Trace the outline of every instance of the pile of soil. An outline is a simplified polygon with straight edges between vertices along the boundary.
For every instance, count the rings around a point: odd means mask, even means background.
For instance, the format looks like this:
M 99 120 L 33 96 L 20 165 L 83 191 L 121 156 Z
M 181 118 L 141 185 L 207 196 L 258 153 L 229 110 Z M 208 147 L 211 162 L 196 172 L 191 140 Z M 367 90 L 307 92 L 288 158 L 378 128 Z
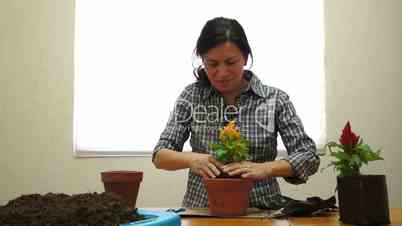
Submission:
M 7 205 L 0 207 L 0 225 L 3 226 L 114 226 L 121 224 L 141 220 L 145 218 L 129 208 L 127 203 L 118 197 L 110 193 L 90 193 L 71 195 L 49 193 L 45 195 L 35 194 L 23 195 L 13 200 L 9 201 Z

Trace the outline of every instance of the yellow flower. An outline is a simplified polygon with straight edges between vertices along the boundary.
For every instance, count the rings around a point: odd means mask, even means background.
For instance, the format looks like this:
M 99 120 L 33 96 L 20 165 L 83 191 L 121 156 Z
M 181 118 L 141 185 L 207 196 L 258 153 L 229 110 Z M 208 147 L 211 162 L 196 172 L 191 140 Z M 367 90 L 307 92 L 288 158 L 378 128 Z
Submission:
M 221 128 L 219 134 L 219 138 L 222 142 L 226 138 L 233 140 L 237 140 L 240 139 L 240 134 L 238 130 L 236 130 L 235 126 L 236 126 L 234 121 L 230 121 L 222 130 Z

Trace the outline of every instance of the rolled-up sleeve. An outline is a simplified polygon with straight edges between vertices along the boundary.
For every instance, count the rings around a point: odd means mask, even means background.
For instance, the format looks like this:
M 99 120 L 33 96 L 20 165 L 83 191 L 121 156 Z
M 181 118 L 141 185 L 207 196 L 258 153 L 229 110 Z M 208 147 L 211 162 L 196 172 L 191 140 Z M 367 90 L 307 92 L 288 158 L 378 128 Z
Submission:
M 290 100 L 288 95 L 282 91 L 279 91 L 276 107 L 277 107 L 276 123 L 283 142 L 287 150 L 288 154 L 287 160 L 290 164 L 294 173 L 294 177 L 288 177 L 284 178 L 288 183 L 296 184 L 305 183 L 310 175 L 314 174 L 318 169 L 320 163 L 320 159 L 316 153 L 316 147 L 313 140 L 305 133 L 301 120 L 297 115 L 294 107 Z
M 192 111 L 191 92 L 191 88 L 187 87 L 180 95 L 177 99 L 175 103 L 173 111 L 170 114 L 170 116 L 166 126 L 161 135 L 153 151 L 152 161 L 154 159 L 156 154 L 159 150 L 166 149 L 170 149 L 176 151 L 182 151 L 184 144 L 188 138 L 190 133 L 190 123 L 192 119 Z

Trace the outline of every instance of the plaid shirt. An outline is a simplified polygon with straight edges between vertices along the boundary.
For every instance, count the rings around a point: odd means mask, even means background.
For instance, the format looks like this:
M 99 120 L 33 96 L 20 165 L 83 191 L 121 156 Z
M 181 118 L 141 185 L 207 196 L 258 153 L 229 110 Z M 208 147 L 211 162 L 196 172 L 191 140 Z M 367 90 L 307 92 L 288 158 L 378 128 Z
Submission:
M 181 151 L 186 140 L 190 137 L 190 143 L 193 152 L 206 153 L 216 156 L 208 146 L 209 142 L 217 142 L 219 130 L 230 120 L 235 120 L 241 136 L 248 140 L 250 145 L 250 161 L 260 163 L 276 160 L 277 152 L 277 137 L 278 131 L 288 152 L 287 159 L 293 169 L 295 176 L 291 178 L 283 178 L 289 182 L 295 184 L 304 183 L 308 177 L 317 171 L 320 161 L 316 153 L 315 144 L 304 131 L 303 126 L 287 94 L 278 89 L 264 85 L 251 71 L 245 71 L 245 77 L 249 82 L 247 88 L 243 90 L 237 100 L 235 105 L 226 105 L 222 96 L 211 86 L 207 86 L 194 83 L 186 87 L 177 100 L 168 122 L 154 150 L 153 157 L 160 149 L 169 149 L 177 151 Z M 249 195 L 250 207 L 270 208 L 279 207 L 282 200 L 279 185 L 275 177 L 270 177 L 256 182 Z M 206 207 L 208 203 L 206 190 L 202 181 L 202 177 L 189 170 L 188 176 L 187 187 L 184 197 L 183 206 L 188 207 Z

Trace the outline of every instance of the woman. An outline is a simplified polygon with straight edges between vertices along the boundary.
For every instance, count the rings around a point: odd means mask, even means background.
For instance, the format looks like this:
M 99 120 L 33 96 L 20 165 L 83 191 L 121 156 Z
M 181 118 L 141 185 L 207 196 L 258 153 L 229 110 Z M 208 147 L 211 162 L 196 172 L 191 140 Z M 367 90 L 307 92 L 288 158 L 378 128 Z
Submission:
M 207 194 L 202 181 L 202 177 L 216 177 L 222 172 L 256 180 L 255 184 L 249 195 L 250 207 L 269 208 L 276 208 L 281 205 L 282 198 L 276 177 L 283 177 L 286 181 L 296 184 L 305 182 L 309 176 L 317 171 L 320 161 L 316 153 L 315 143 L 305 133 L 301 122 L 287 94 L 278 89 L 262 84 L 256 75 L 244 68 L 252 54 L 246 35 L 242 27 L 236 20 L 219 17 L 208 21 L 203 28 L 196 44 L 195 53 L 202 61 L 202 65 L 194 71 L 197 78 L 196 82 L 186 87 L 176 102 L 175 107 L 165 129 L 162 133 L 153 153 L 153 162 L 157 168 L 168 170 L 189 169 L 187 187 L 182 206 L 189 207 L 207 207 Z M 216 160 L 213 153 L 208 145 L 211 141 L 216 142 L 218 138 L 218 132 L 229 120 L 235 120 L 242 136 L 250 142 L 250 160 L 243 162 L 224 165 Z M 277 136 L 279 132 L 288 152 L 288 158 L 276 161 L 277 149 Z M 193 152 L 182 152 L 183 145 L 190 135 L 190 144 Z

